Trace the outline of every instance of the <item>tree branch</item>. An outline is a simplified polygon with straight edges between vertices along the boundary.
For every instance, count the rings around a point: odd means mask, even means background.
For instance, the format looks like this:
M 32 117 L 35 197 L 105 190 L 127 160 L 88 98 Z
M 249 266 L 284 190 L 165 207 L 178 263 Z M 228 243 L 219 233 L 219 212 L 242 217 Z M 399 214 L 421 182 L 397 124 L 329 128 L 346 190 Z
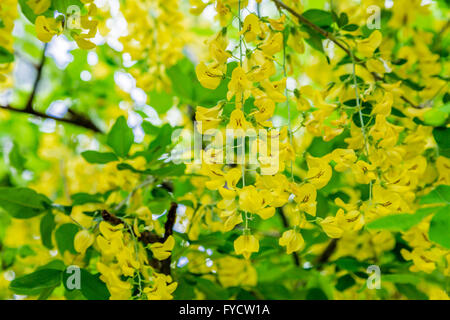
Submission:
M 298 19 L 300 23 L 305 25 L 309 27 L 334 43 L 345 52 L 348 56 L 352 57 L 352 52 L 344 45 L 332 34 L 318 26 L 290 7 L 285 4 L 280 0 L 272 0 L 278 8 L 282 8 L 286 10 Z M 402 96 L 401 95 L 401 99 L 412 106 L 414 108 L 421 108 L 406 97 Z M 385 79 L 374 72 L 371 73 L 375 80 L 386 82 Z M 358 58 L 353 56 L 355 61 L 360 64 L 366 69 L 367 69 L 365 62 Z
M 163 240 L 164 241 L 170 236 L 173 234 L 173 228 L 175 224 L 176 220 L 176 213 L 178 205 L 177 204 L 173 202 L 168 212 L 167 219 L 165 225 L 165 232 Z M 170 255 L 167 259 L 162 261 L 161 264 L 161 272 L 167 275 L 171 275 L 171 261 L 172 255 Z
M 100 129 L 89 119 L 84 116 L 74 112 L 73 110 L 68 111 L 72 116 L 69 118 L 60 118 L 41 112 L 34 110 L 29 110 L 16 108 L 9 105 L 6 106 L 0 106 L 0 110 L 2 109 L 14 112 L 27 114 L 36 116 L 41 118 L 48 119 L 52 119 L 61 122 L 66 123 L 85 128 L 97 133 L 103 133 L 101 129 Z
M 331 256 L 335 251 L 337 247 L 337 245 L 338 239 L 332 239 L 327 246 L 320 256 L 318 257 L 316 262 L 319 267 L 319 268 L 328 261 Z
M 36 93 L 38 89 L 39 83 L 41 79 L 42 75 L 42 73 L 46 58 L 46 52 L 48 44 L 46 43 L 44 46 L 43 52 L 42 53 L 42 57 L 40 62 L 36 67 L 37 74 L 33 85 L 32 90 L 25 108 L 26 111 L 32 111 L 33 109 L 33 104 Z
M 27 114 L 36 116 L 42 118 L 47 119 L 51 119 L 62 122 L 85 128 L 93 131 L 97 133 L 103 133 L 89 118 L 70 109 L 68 110 L 69 118 L 60 118 L 41 112 L 35 110 L 33 105 L 38 89 L 46 59 L 46 55 L 47 44 L 45 44 L 43 51 L 41 60 L 39 64 L 35 65 L 37 73 L 33 85 L 31 93 L 28 99 L 24 109 L 13 107 L 9 105 L 5 106 L 0 106 L 1 109 L 8 110 L 14 112 Z

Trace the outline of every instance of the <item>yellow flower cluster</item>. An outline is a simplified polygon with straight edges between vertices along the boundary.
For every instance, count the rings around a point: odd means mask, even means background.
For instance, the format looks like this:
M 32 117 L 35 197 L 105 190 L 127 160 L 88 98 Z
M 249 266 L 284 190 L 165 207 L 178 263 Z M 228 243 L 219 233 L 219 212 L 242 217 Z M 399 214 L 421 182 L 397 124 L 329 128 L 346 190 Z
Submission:
M 139 87 L 147 91 L 167 91 L 172 86 L 166 74 L 166 70 L 172 66 L 182 58 L 182 50 L 188 40 L 188 35 L 183 14 L 181 14 L 179 1 L 175 0 L 158 0 L 146 1 L 141 0 L 128 2 L 121 10 L 128 24 L 128 35 L 121 38 L 120 39 L 124 47 L 124 52 L 129 53 L 133 61 L 137 61 L 148 68 L 131 68 L 130 72 L 135 78 Z
M 0 48 L 2 51 L 4 50 L 11 56 L 13 56 L 13 37 L 12 33 L 14 26 L 14 21 L 18 16 L 17 6 L 18 6 L 17 0 L 4 0 L 0 5 Z M 3 89 L 12 86 L 12 81 L 9 75 L 12 72 L 14 64 L 10 61 L 4 62 L 0 61 L 0 89 Z M 1 54 L 5 56 L 5 53 Z
M 35 23 L 36 31 L 38 39 L 46 43 L 50 42 L 54 36 L 60 35 L 66 30 L 73 38 L 76 42 L 79 48 L 87 50 L 95 48 L 95 44 L 89 40 L 96 36 L 98 22 L 94 17 L 96 16 L 97 8 L 93 0 L 80 0 L 88 9 L 88 13 L 85 15 L 71 17 L 68 12 L 63 20 L 61 16 L 53 17 L 49 17 L 40 14 L 45 12 L 50 8 L 51 2 L 50 0 L 31 0 L 26 2 L 37 16 Z M 74 22 L 73 25 L 68 26 L 68 21 L 73 21 L 70 19 L 79 19 L 79 21 Z

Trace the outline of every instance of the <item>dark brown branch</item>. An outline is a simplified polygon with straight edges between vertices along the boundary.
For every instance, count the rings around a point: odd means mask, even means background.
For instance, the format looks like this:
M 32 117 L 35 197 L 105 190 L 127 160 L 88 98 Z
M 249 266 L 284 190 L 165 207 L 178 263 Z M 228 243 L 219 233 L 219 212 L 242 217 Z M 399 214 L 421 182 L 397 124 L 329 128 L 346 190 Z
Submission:
M 170 208 L 168 212 L 167 219 L 165 224 L 165 228 L 164 241 L 170 236 L 173 234 L 173 228 L 175 224 L 176 220 L 176 213 L 178 205 L 176 203 L 172 203 Z M 167 275 L 171 275 L 171 259 L 172 255 L 167 258 L 167 259 L 162 261 L 161 264 L 161 272 Z
M 173 229 L 176 219 L 176 213 L 178 205 L 177 204 L 173 202 L 168 212 L 167 219 L 165 224 L 165 228 L 164 241 L 171 235 L 173 234 Z
M 282 207 L 278 207 L 277 210 L 281 218 L 284 228 L 289 228 L 289 223 L 285 214 Z M 298 252 L 293 252 L 292 255 L 294 263 L 296 266 L 300 266 L 300 259 L 297 253 Z
M 48 119 L 52 119 L 61 122 L 71 124 L 76 126 L 83 127 L 97 133 L 103 133 L 92 121 L 81 115 L 76 113 L 72 110 L 69 112 L 72 116 L 69 118 L 60 118 L 41 112 L 34 110 L 29 110 L 16 108 L 8 105 L 6 106 L 0 106 L 0 111 L 1 109 L 8 110 L 14 112 L 27 114 L 36 116 L 40 118 Z
M 367 69 L 365 62 L 358 58 L 354 56 L 352 52 L 346 47 L 332 34 L 318 26 L 305 17 L 301 14 L 296 11 L 279 0 L 272 0 L 278 8 L 281 8 L 286 10 L 298 19 L 300 23 L 307 26 L 320 34 L 326 38 L 330 40 L 343 50 L 348 56 L 353 57 L 354 61 L 362 66 Z M 407 98 L 401 95 L 402 100 L 409 104 L 414 108 L 420 108 L 422 107 L 417 105 Z M 381 81 L 385 82 L 384 77 L 380 76 L 374 72 L 371 73 L 375 80 Z
M 39 85 L 40 80 L 41 80 L 43 68 L 45 63 L 46 57 L 47 44 L 45 44 L 43 49 L 42 56 L 40 63 L 37 65 L 36 70 L 36 77 L 33 85 L 31 94 L 30 95 L 26 105 L 25 108 L 26 111 L 32 111 L 33 109 L 33 104 Z
M 337 247 L 337 245 L 338 239 L 332 239 L 323 252 L 318 258 L 316 262 L 319 267 L 327 262 L 331 256 L 335 251 Z
M 71 124 L 77 126 L 83 127 L 98 133 L 103 133 L 89 118 L 70 109 L 68 110 L 69 118 L 61 118 L 52 116 L 42 112 L 36 111 L 34 108 L 34 102 L 39 86 L 42 77 L 43 69 L 45 64 L 46 58 L 45 53 L 46 55 L 47 44 L 46 44 L 43 51 L 41 60 L 39 64 L 35 66 L 37 72 L 35 80 L 33 84 L 32 90 L 30 95 L 24 108 L 22 109 L 10 106 L 11 105 L 4 106 L 0 106 L 0 108 L 14 112 L 22 113 L 36 116 L 41 118 L 48 119 L 52 119 L 57 121 L 66 123 Z

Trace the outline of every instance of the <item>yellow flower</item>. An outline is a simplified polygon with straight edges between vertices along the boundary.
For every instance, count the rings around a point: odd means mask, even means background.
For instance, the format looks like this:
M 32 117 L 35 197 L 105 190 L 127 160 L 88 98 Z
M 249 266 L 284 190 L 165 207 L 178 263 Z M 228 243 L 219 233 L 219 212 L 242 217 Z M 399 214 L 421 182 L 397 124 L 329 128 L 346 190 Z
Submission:
M 304 40 L 305 38 L 309 38 L 308 34 L 300 31 L 296 29 L 292 29 L 287 42 L 287 45 L 300 54 L 303 54 L 305 50 Z
M 367 69 L 371 72 L 375 72 L 383 76 L 386 71 L 383 62 L 377 59 L 371 59 L 366 62 Z
M 286 78 L 284 78 L 280 80 L 275 82 L 271 82 L 267 79 L 263 81 L 259 84 L 264 88 L 264 93 L 271 99 L 276 102 L 282 102 L 286 100 L 286 97 L 284 92 L 286 87 Z
M 393 102 L 394 98 L 392 93 L 388 92 L 387 91 L 384 95 L 382 100 L 374 106 L 373 111 L 372 109 L 372 114 L 379 114 L 387 116 L 391 113 L 391 109 Z
M 270 24 L 273 29 L 279 31 L 283 31 L 285 26 L 286 17 L 287 16 L 283 15 L 278 19 L 268 19 L 268 20 Z
M 244 63 L 244 67 L 247 72 L 247 76 L 249 80 L 254 81 L 261 81 L 270 77 L 276 73 L 274 61 L 272 57 L 265 55 L 261 50 L 255 50 L 249 58 L 245 59 Z
M 338 238 L 342 237 L 343 233 L 343 229 L 339 226 L 335 217 L 331 217 L 329 216 L 320 222 L 320 224 L 324 232 L 331 238 Z
M 239 237 L 234 241 L 234 248 L 237 255 L 242 254 L 248 260 L 253 252 L 258 252 L 259 250 L 259 242 L 257 238 L 255 236 L 251 235 L 243 235 Z
M 189 10 L 190 13 L 194 15 L 200 15 L 206 7 L 207 5 L 208 7 L 208 3 L 206 3 L 201 0 L 190 0 L 190 3 L 191 7 Z
M 210 108 L 206 108 L 199 106 L 197 107 L 195 117 L 196 117 L 197 125 L 196 124 L 197 129 L 200 133 L 204 133 L 208 130 L 212 129 L 217 128 L 221 121 L 222 121 L 220 117 L 222 113 L 224 102 L 222 102 L 214 107 Z
M 331 167 L 326 160 L 309 156 L 307 159 L 307 163 L 309 168 L 306 179 L 318 189 L 320 189 L 326 185 L 330 180 L 332 175 L 332 171 Z
M 244 35 L 246 41 L 249 42 L 254 41 L 261 32 L 260 23 L 259 18 L 254 14 L 248 14 L 244 20 L 244 24 L 242 29 L 239 35 Z
M 270 56 L 271 56 L 281 51 L 283 47 L 283 37 L 282 33 L 278 32 L 271 34 L 268 39 L 266 39 L 260 47 L 261 50 L 266 54 Z
M 176 290 L 178 284 L 172 280 L 172 276 L 162 274 L 154 273 L 154 282 L 152 286 L 144 288 L 144 292 L 149 300 L 169 300 L 173 299 L 172 293 Z
M 169 236 L 165 242 L 161 243 L 157 242 L 150 245 L 150 248 L 155 258 L 159 260 L 164 260 L 168 258 L 170 256 L 175 244 L 175 240 L 173 236 Z
M 75 35 L 74 38 L 79 48 L 86 50 L 89 50 L 94 48 L 97 46 L 92 42 L 90 41 L 85 39 L 85 37 L 79 35 Z
M 34 14 L 39 15 L 43 13 L 48 10 L 51 4 L 51 0 L 29 0 L 26 2 L 29 7 L 33 10 Z
M 362 160 L 360 160 L 356 162 L 356 164 L 352 167 L 352 171 L 354 175 L 356 181 L 361 184 L 367 184 L 371 181 L 376 179 L 376 176 L 374 172 L 375 168 L 375 166 L 368 163 Z
M 251 93 L 252 83 L 247 77 L 245 72 L 242 67 L 238 66 L 233 70 L 231 80 L 228 85 L 227 99 L 230 100 L 236 95 L 236 101 L 240 101 L 242 103 L 249 97 Z
M 207 67 L 203 61 L 196 66 L 196 74 L 199 81 L 203 87 L 210 89 L 216 89 L 219 85 L 224 75 L 223 66 L 217 63 L 214 63 L 208 66 Z
M 226 128 L 228 129 L 235 130 L 234 134 L 236 135 L 245 134 L 246 130 L 252 127 L 252 125 L 246 120 L 243 112 L 239 109 L 235 109 L 231 114 L 230 116 L 230 120 Z M 239 130 L 244 130 L 240 133 Z
M 295 195 L 295 199 L 294 199 L 297 204 L 299 210 L 303 211 L 313 216 L 316 216 L 316 199 L 317 193 L 316 189 L 313 184 L 309 183 L 304 184 L 299 186 L 294 186 L 292 191 Z
M 61 22 L 56 20 L 56 19 L 51 18 L 47 18 L 43 16 L 38 16 L 36 19 L 35 24 L 37 36 L 39 40 L 46 43 L 50 42 L 54 35 L 58 35 L 61 34 L 62 30 Z
M 367 58 L 372 57 L 375 50 L 380 46 L 382 39 L 382 35 L 380 31 L 378 30 L 374 30 L 368 38 L 362 40 L 358 40 L 356 41 L 357 45 L 357 51 L 362 55 Z
M 285 246 L 286 248 L 287 254 L 290 254 L 294 252 L 298 251 L 302 249 L 305 243 L 303 238 L 302 235 L 294 230 L 289 230 L 284 232 L 282 236 L 279 240 L 279 245 L 281 246 Z
M 211 58 L 220 64 L 224 64 L 228 61 L 227 60 L 231 55 L 230 53 L 226 51 L 227 45 L 228 45 L 224 32 L 221 31 L 214 37 L 210 40 L 209 45 L 209 51 Z
M 413 272 L 417 272 L 422 271 L 428 273 L 432 273 L 436 268 L 436 262 L 442 258 L 440 254 L 435 250 L 426 250 L 422 248 L 415 248 L 410 252 L 405 249 L 401 249 L 400 253 L 404 258 L 406 260 L 412 260 L 414 264 L 409 268 Z
M 264 122 L 272 117 L 275 110 L 275 102 L 268 98 L 263 98 L 255 100 L 254 105 L 259 109 L 258 111 L 254 113 L 255 120 L 259 123 L 264 123 Z
M 95 239 L 94 235 L 87 230 L 83 229 L 76 234 L 74 238 L 74 244 L 75 250 L 79 253 L 84 254 L 89 247 L 93 244 Z
M 275 214 L 275 208 L 268 206 L 272 202 L 272 197 L 269 191 L 265 190 L 259 191 L 252 185 L 251 186 L 247 186 L 241 189 L 239 193 L 239 203 L 241 210 L 256 214 L 257 214 L 263 219 L 267 219 L 271 217 Z
M 331 153 L 330 158 L 337 164 L 333 167 L 335 171 L 342 172 L 346 170 L 352 166 L 356 160 L 357 158 L 353 149 L 336 149 Z
M 345 214 L 343 209 L 339 209 L 335 217 L 329 216 L 320 222 L 320 224 L 325 233 L 331 238 L 341 238 L 345 231 L 350 232 L 357 231 L 361 229 L 364 225 L 364 221 L 359 211 L 353 210 Z

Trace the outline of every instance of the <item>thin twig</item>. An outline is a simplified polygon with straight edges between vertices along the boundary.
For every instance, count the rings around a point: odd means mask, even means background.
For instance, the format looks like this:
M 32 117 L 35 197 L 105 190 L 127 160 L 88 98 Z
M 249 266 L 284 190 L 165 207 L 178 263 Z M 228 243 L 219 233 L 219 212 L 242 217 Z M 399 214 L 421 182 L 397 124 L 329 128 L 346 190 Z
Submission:
M 36 76 L 35 80 L 33 84 L 32 91 L 30 95 L 26 105 L 25 108 L 26 111 L 32 111 L 33 109 L 33 104 L 39 85 L 40 80 L 41 80 L 43 68 L 45 63 L 46 58 L 47 42 L 44 46 L 40 63 L 37 65 L 36 70 Z

